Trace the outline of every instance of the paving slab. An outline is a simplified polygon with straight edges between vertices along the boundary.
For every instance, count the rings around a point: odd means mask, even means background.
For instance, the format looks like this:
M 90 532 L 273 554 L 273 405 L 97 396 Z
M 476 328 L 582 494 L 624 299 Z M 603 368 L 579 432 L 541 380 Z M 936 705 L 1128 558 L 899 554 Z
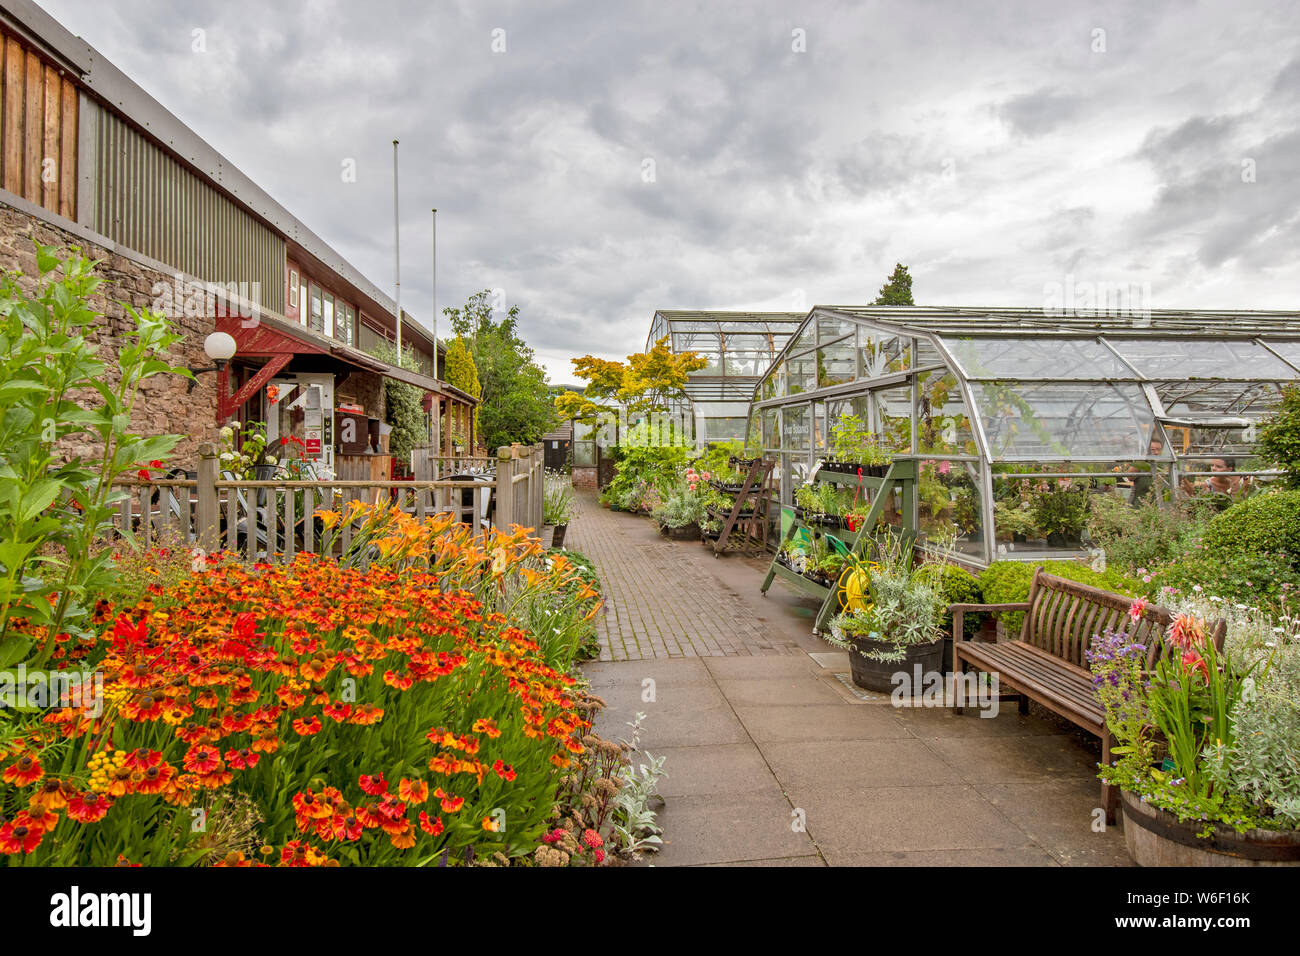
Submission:
M 1050 867 L 1062 865 L 1041 847 L 1028 845 L 1020 847 L 1006 847 L 861 853 L 831 853 L 829 865 L 847 867 L 1017 867 L 1034 866 Z
M 804 792 L 816 789 L 860 789 L 938 785 L 962 782 L 954 773 L 952 767 L 937 756 L 924 742 L 910 738 L 887 740 L 840 740 L 760 743 L 759 747 L 777 779 L 788 792 Z
M 1070 777 L 1096 780 L 1100 748 L 1094 754 L 1083 747 L 1071 736 L 1050 736 L 1029 735 L 1016 737 L 950 738 L 929 739 L 924 742 L 960 773 L 963 779 L 973 783 L 1036 783 L 1060 777 Z
M 1034 842 L 971 786 L 959 785 L 922 786 L 860 789 L 832 789 L 826 786 L 786 790 L 791 803 L 805 812 L 808 832 L 831 866 L 852 854 L 877 851 L 961 850 L 1025 846 Z
M 1121 825 L 1106 826 L 1100 811 L 1100 784 L 1094 780 L 1074 780 L 1013 784 L 977 785 L 975 789 L 1002 813 L 1063 865 L 1131 866 L 1132 862 L 1126 849 Z
M 757 747 L 751 742 L 734 744 L 715 744 L 654 750 L 655 756 L 665 756 L 666 777 L 661 780 L 659 791 L 665 798 L 679 796 L 698 796 L 733 793 L 764 793 L 781 794 L 782 790 Z
M 660 824 L 665 828 L 665 847 L 646 861 L 655 866 L 681 866 L 711 863 L 738 863 L 760 859 L 781 859 L 819 855 L 808 833 L 793 830 L 795 820 L 790 802 L 781 793 L 730 794 L 671 798 L 659 815 Z
M 834 704 L 842 698 L 823 681 L 810 674 L 804 678 L 745 679 L 739 680 L 719 680 L 716 685 L 733 706 L 755 705 Z
M 751 737 L 758 743 L 786 741 L 819 741 L 869 739 L 907 738 L 914 736 L 888 706 L 856 707 L 837 703 L 802 705 L 735 705 L 735 712 Z

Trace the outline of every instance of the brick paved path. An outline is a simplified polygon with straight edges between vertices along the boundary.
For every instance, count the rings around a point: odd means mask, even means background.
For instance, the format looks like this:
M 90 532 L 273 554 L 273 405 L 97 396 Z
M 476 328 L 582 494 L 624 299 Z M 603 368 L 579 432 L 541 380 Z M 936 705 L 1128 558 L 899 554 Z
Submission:
M 803 652 L 789 635 L 764 625 L 762 606 L 754 607 L 761 573 L 756 562 L 745 562 L 754 594 L 743 597 L 720 575 L 718 565 L 746 560 L 737 556 L 717 558 L 699 542 L 670 541 L 660 536 L 652 519 L 603 509 L 592 491 L 577 491 L 579 513 L 569 524 L 566 545 L 593 559 L 599 571 L 606 608 L 599 630 L 602 660 L 641 660 L 657 658 L 787 655 Z

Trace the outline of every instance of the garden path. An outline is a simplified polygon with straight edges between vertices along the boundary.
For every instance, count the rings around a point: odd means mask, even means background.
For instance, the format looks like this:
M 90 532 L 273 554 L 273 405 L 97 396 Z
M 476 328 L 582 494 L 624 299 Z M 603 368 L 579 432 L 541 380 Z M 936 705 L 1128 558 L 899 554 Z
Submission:
M 822 866 L 827 865 L 1129 865 L 1120 826 L 1097 830 L 1096 741 L 1036 707 L 1023 716 L 1008 702 L 995 717 L 955 716 L 945 708 L 893 707 L 889 696 L 859 691 L 848 679 L 848 658 L 810 634 L 816 606 L 777 583 L 765 599 L 757 592 L 767 561 L 733 556 L 715 559 L 699 543 L 665 541 L 647 518 L 607 511 L 585 493 L 567 542 L 596 561 L 609 609 L 601 628 L 602 658 L 582 668 L 606 706 L 598 715 L 595 732 L 613 740 L 631 737 L 629 722 L 644 714 L 641 750 L 667 759 L 660 787 L 665 847 L 644 861 L 652 865 Z

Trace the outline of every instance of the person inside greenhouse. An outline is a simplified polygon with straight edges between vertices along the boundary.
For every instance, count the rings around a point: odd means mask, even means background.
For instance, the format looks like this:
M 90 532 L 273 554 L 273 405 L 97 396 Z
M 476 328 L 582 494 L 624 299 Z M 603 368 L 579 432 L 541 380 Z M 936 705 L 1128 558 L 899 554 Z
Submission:
M 1145 464 L 1134 465 L 1129 502 L 1137 506 L 1152 490 L 1154 476 L 1150 468 Z M 1162 438 L 1154 434 L 1150 440 L 1148 453 L 1153 456 L 1159 456 L 1163 454 L 1164 444 Z
M 1236 468 L 1236 459 L 1226 456 L 1211 458 L 1209 462 L 1211 476 L 1201 481 L 1194 482 L 1189 478 L 1184 478 L 1181 484 L 1184 491 L 1189 494 L 1220 495 L 1227 497 L 1241 497 L 1249 488 L 1249 478 L 1232 474 Z

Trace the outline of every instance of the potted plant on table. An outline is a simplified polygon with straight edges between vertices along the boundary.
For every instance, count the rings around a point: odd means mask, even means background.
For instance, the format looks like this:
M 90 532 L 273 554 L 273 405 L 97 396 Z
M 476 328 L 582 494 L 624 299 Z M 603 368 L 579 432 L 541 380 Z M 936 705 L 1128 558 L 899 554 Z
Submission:
M 831 620 L 828 642 L 849 651 L 852 679 L 858 687 L 879 692 L 890 692 L 894 687 L 893 675 L 900 670 L 910 673 L 917 665 L 924 672 L 938 671 L 943 654 L 942 593 L 929 576 L 917 573 L 912 566 L 911 547 L 892 538 L 875 542 L 873 550 L 879 554 L 877 562 L 868 564 L 855 557 L 849 559 L 849 565 L 857 572 L 866 574 L 869 580 L 870 601 L 845 610 Z
M 1119 788 L 1127 849 L 1138 865 L 1300 866 L 1300 679 L 1300 648 L 1287 642 L 1224 654 L 1207 638 L 1205 622 L 1186 614 L 1175 617 L 1165 637 L 1164 654 L 1150 666 L 1151 651 L 1123 632 L 1095 636 L 1087 657 L 1107 728 L 1115 742 L 1110 751 L 1117 759 L 1099 769 L 1102 781 Z M 1135 622 L 1145 613 L 1145 603 L 1138 600 L 1129 611 Z
M 862 468 L 862 474 L 871 477 L 885 477 L 893 455 L 882 447 L 876 434 L 869 429 L 864 421 L 857 415 L 848 414 L 841 416 L 831 428 L 831 458 L 823 466 L 827 470 L 839 473 L 853 474 L 858 468 Z

